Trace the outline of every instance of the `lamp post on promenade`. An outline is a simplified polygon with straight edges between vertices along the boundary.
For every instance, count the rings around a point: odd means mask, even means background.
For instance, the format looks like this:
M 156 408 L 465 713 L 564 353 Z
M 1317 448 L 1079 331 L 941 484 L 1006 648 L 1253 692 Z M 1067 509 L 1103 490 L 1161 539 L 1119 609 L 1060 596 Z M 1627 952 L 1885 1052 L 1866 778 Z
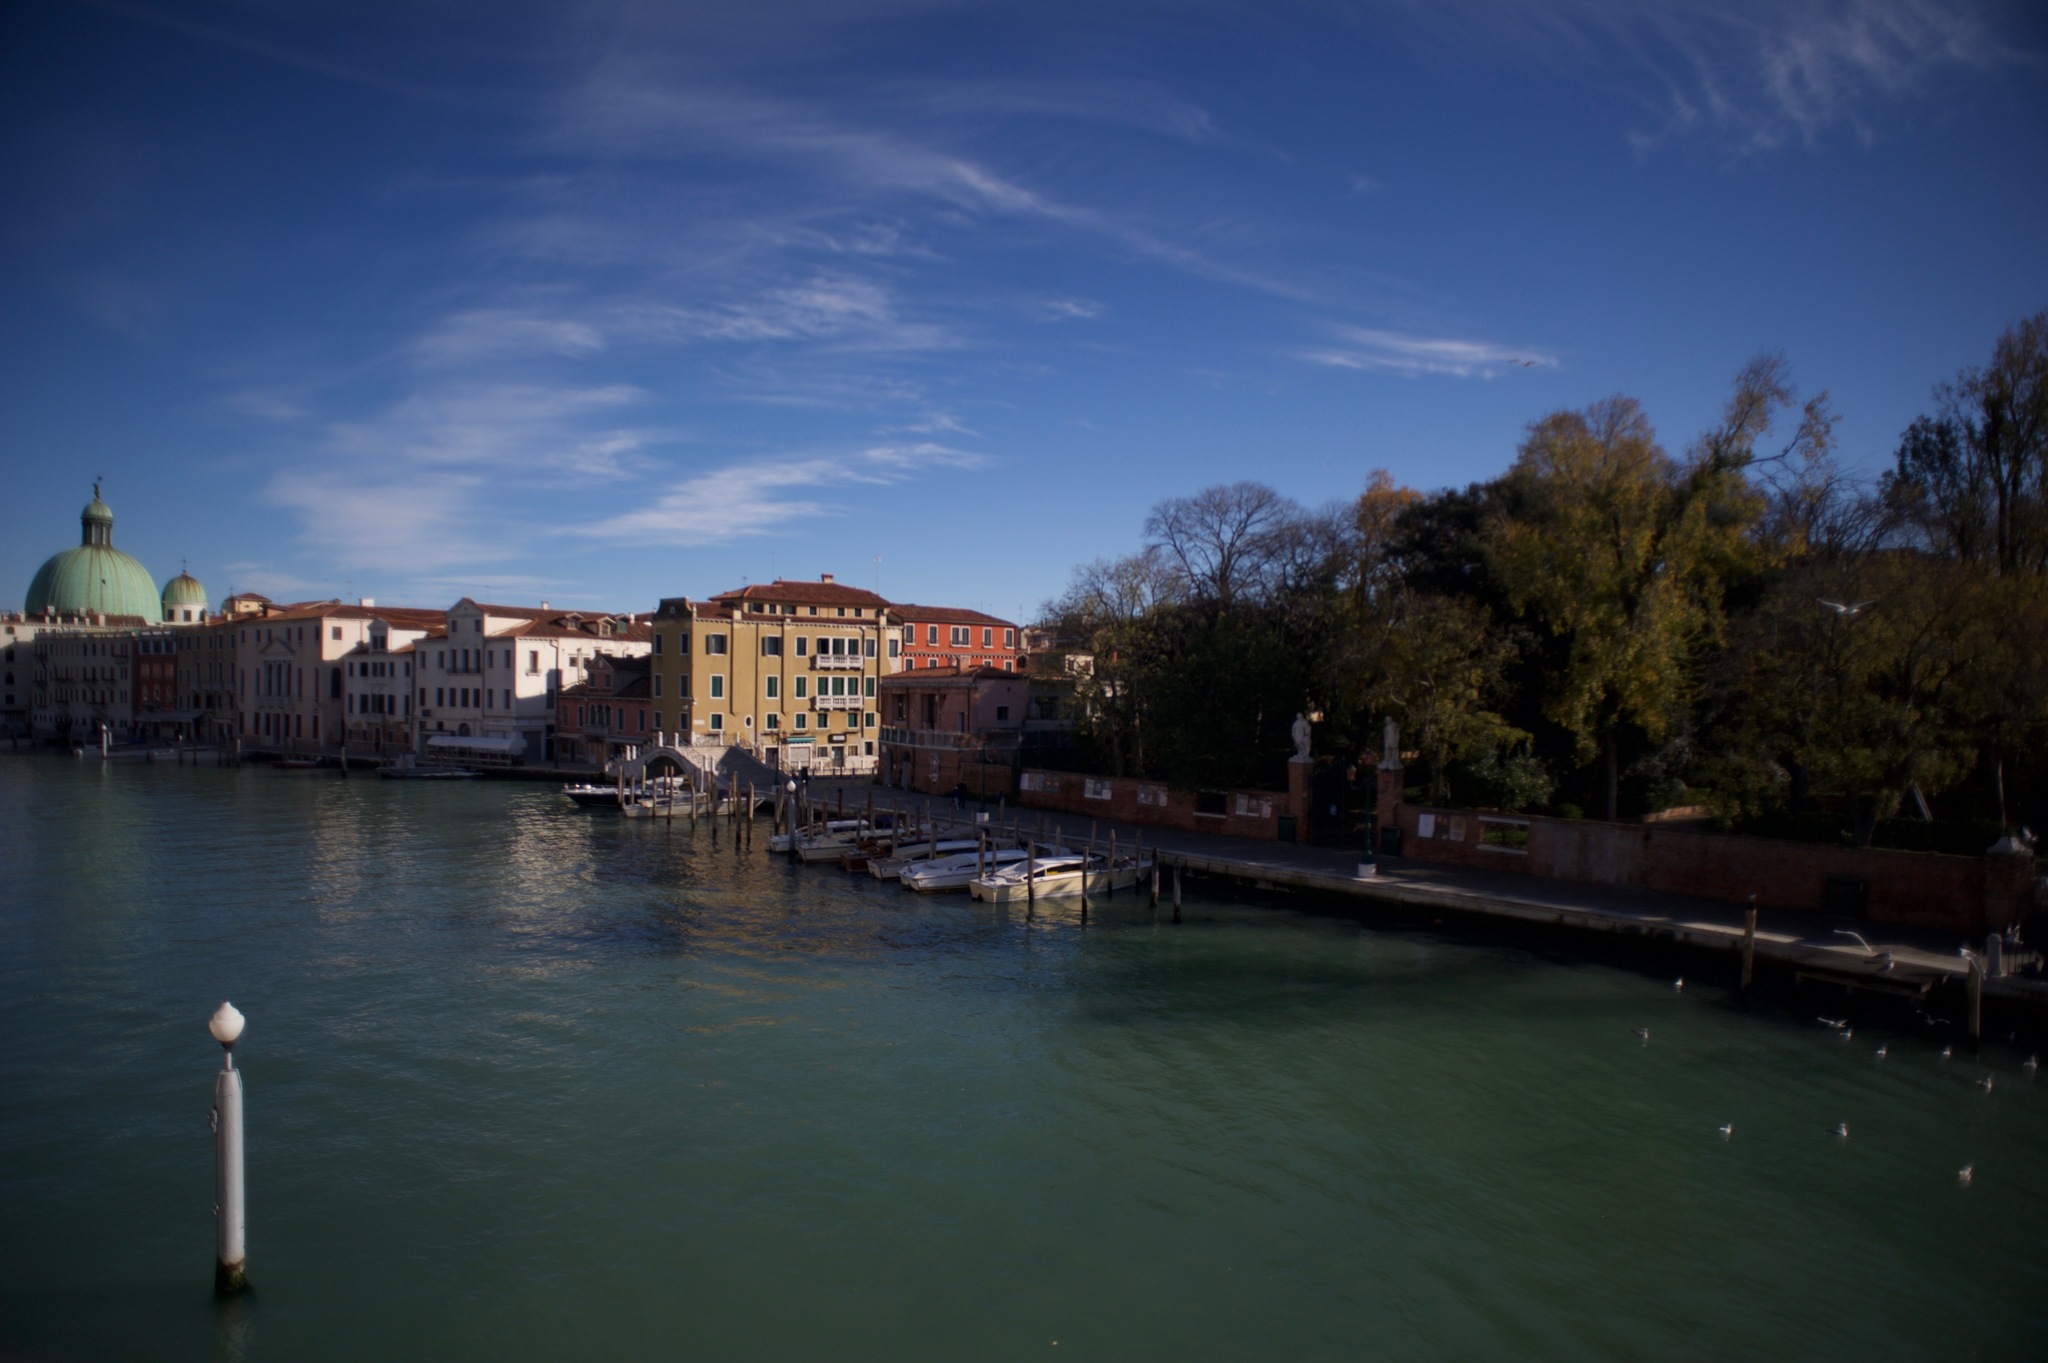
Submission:
M 232 1047 L 245 1029 L 245 1018 L 231 1003 L 224 1001 L 209 1021 L 209 1031 L 224 1049 L 223 1065 L 216 1078 L 212 1123 L 215 1139 L 216 1193 L 216 1295 L 229 1295 L 247 1288 L 246 1273 L 243 1112 L 241 1075 L 232 1064 Z

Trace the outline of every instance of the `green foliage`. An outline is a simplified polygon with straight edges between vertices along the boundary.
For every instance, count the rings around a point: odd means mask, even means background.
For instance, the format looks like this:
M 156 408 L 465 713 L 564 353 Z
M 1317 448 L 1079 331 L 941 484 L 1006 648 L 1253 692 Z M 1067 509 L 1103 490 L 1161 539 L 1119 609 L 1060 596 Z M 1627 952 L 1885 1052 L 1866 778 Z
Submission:
M 1102 768 L 1204 787 L 1282 784 L 1294 714 L 1320 711 L 1316 748 L 1347 763 L 1375 756 L 1383 720 L 1398 720 L 1419 798 L 1568 813 L 1706 805 L 1724 826 L 1786 830 L 1826 824 L 1829 837 L 1884 844 L 1936 836 L 1892 817 L 1914 789 L 1954 811 L 2048 821 L 2048 312 L 2001 336 L 1987 365 L 1936 389 L 1937 411 L 1908 427 L 1891 473 L 1867 494 L 1845 483 L 1832 466 L 1834 416 L 1825 394 L 1800 402 L 1781 356 L 1763 355 L 1739 372 L 1719 419 L 1678 458 L 1666 452 L 1639 406 L 1622 396 L 1536 420 L 1501 478 L 1425 496 L 1378 472 L 1341 512 L 1309 512 L 1257 483 L 1236 483 L 1161 501 L 1146 524 L 1152 541 L 1141 554 L 1086 566 L 1048 616 L 1081 660 L 1074 701 Z

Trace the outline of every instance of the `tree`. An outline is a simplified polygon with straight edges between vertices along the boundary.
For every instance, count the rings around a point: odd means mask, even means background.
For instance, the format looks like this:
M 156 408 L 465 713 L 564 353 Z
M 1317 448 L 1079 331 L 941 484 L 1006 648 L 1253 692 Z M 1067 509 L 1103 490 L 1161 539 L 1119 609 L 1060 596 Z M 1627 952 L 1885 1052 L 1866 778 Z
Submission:
M 1094 561 L 1077 569 L 1066 593 L 1042 612 L 1060 634 L 1073 639 L 1091 658 L 1090 664 L 1077 681 L 1086 731 L 1106 749 L 1113 775 L 1125 775 L 1145 768 L 1145 713 L 1157 611 L 1177 596 L 1174 576 L 1155 549 L 1135 555 Z
M 1151 510 L 1143 531 L 1178 577 L 1182 591 L 1191 598 L 1211 601 L 1226 611 L 1241 597 L 1257 594 L 1264 586 L 1267 571 L 1282 557 L 1290 532 L 1302 518 L 1301 507 L 1264 484 L 1244 481 L 1206 488 L 1191 496 L 1164 499 Z
M 1762 511 L 1762 500 L 1742 475 L 1747 459 L 1738 441 L 1704 440 L 1685 464 L 1672 460 L 1659 446 L 1649 423 L 1634 400 L 1616 396 L 1581 411 L 1557 412 L 1530 427 L 1492 521 L 1491 573 L 1513 607 L 1537 630 L 1560 644 L 1562 658 L 1547 680 L 1543 714 L 1571 734 L 1581 763 L 1604 757 L 1606 817 L 1617 818 L 1621 730 L 1630 725 L 1654 741 L 1668 734 L 1692 701 L 1697 650 L 1719 635 L 1727 578 L 1755 556 L 1750 532 Z
M 2048 572 L 2048 310 L 2016 323 L 1997 340 L 1989 366 L 1964 369 L 1953 382 L 1936 387 L 1938 415 L 1916 419 L 1906 430 L 1882 489 L 1886 503 L 1923 547 L 1955 558 L 1988 563 L 1999 575 Z

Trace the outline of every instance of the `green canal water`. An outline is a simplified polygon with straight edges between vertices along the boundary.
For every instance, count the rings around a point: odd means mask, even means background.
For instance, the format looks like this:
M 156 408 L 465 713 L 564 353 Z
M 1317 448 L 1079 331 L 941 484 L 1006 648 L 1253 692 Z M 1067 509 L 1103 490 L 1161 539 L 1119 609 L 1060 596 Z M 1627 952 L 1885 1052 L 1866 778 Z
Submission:
M 1860 1029 L 1849 1041 L 1799 1015 L 1737 1006 L 1723 988 L 1433 932 L 1373 928 L 1340 913 L 1193 898 L 1178 926 L 1131 900 L 1035 919 L 734 851 L 728 835 L 578 813 L 545 786 L 342 781 L 329 774 L 116 767 L 26 756 L 0 763 L 0 1359 L 1158 1359 L 2042 1359 L 2048 1344 L 2048 1093 L 2002 1048 L 1943 1062 L 1936 1037 Z M 222 1308 L 211 1299 L 210 1010 L 225 995 L 245 1011 L 251 1296 Z

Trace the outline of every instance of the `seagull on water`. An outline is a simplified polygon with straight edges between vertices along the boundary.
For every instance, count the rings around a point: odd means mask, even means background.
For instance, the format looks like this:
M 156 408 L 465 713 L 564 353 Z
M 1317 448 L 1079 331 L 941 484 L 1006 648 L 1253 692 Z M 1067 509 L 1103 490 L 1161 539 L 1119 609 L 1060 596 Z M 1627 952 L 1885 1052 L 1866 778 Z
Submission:
M 1650 1033 L 1647 1027 L 1632 1028 L 1632 1034 L 1646 1043 L 1649 1038 Z
M 1953 1047 L 1951 1043 L 1950 1045 L 1945 1045 L 1940 1058 L 1944 1060 L 1952 1059 Z
M 1879 1046 L 1875 1053 L 1877 1058 L 1881 1060 L 1887 1057 L 1888 1053 L 1888 1044 Z
M 1725 1123 L 1719 1127 L 1719 1134 L 1725 1140 L 1732 1138 L 1734 1127 L 1732 1123 Z
M 1840 1038 L 1845 1042 L 1853 1038 L 1853 1028 L 1845 1026 L 1841 1029 Z
M 1957 1172 L 1957 1179 L 1960 1184 L 1967 1185 L 1972 1182 L 1974 1174 L 1974 1164 L 1967 1164 Z
M 2034 1053 L 2027 1061 L 2023 1062 L 2022 1069 L 2031 1075 L 2038 1070 L 2040 1063 L 2038 1053 Z
M 1673 986 L 1675 992 L 1682 992 L 1685 986 L 1685 979 L 1681 976 L 1674 979 Z
M 1834 1129 L 1834 1134 L 1839 1137 L 1846 1139 L 1849 1135 L 1849 1129 L 1847 1123 L 1838 1123 Z
M 1993 1077 L 1988 1075 L 1976 1081 L 1977 1085 L 1982 1087 L 1988 1096 L 1993 1090 Z

